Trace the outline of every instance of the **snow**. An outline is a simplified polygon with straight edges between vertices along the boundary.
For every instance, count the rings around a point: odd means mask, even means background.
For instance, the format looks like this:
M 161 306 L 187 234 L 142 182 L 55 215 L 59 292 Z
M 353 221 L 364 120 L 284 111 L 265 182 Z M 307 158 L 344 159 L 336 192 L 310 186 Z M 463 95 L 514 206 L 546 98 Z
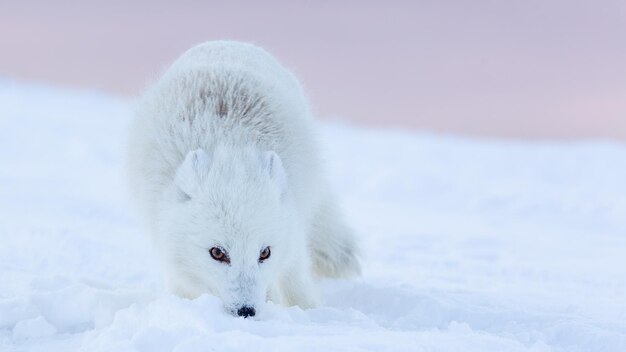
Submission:
M 320 134 L 329 166 L 329 174 L 347 215 L 362 240 L 365 252 L 363 277 L 357 280 L 320 282 L 326 303 L 315 309 L 287 308 L 268 303 L 254 320 L 227 316 L 216 298 L 206 295 L 192 301 L 166 294 L 151 244 L 137 222 L 126 191 L 123 164 L 126 129 L 132 114 L 132 102 L 94 92 L 76 91 L 0 80 L 0 351 L 396 351 L 626 351 L 626 145 L 615 142 L 521 142 L 476 139 L 389 130 L 358 128 L 330 121 L 322 124 Z

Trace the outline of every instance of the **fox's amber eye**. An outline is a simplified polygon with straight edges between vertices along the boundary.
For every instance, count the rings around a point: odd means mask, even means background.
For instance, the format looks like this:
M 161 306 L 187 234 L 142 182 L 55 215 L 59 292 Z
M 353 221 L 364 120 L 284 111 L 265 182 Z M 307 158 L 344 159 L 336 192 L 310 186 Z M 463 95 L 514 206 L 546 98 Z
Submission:
M 266 247 L 261 251 L 259 258 L 259 262 L 262 262 L 270 257 L 271 253 L 270 246 Z
M 213 259 L 217 261 L 228 263 L 230 262 L 229 258 L 224 250 L 218 247 L 212 247 L 210 250 L 210 254 Z

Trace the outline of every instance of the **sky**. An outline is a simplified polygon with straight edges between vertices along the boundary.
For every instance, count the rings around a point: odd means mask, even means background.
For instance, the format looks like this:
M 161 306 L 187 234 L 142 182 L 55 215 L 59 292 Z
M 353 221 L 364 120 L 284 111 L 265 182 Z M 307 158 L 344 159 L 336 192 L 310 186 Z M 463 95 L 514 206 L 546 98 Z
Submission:
M 592 1 L 384 1 L 236 1 L 222 2 L 200 1 L 78 1 L 62 0 L 53 2 L 27 0 L 0 3 L 0 75 L 17 80 L 43 82 L 136 97 L 178 56 L 193 45 L 207 40 L 230 39 L 252 42 L 266 48 L 298 76 L 304 85 L 316 115 L 329 119 L 345 119 L 362 124 L 446 133 L 492 137 L 545 139 L 608 138 L 626 140 L 626 1 L 610 0 Z

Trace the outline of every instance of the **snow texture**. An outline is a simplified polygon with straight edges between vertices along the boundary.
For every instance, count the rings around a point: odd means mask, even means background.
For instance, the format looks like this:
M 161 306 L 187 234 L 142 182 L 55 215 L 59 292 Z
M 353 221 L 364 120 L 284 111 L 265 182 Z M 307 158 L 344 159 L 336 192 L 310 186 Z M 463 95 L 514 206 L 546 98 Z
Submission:
M 126 190 L 122 168 L 127 129 L 132 112 L 132 102 L 91 92 L 80 92 L 0 80 L 0 351 L 461 351 L 626 351 L 626 145 L 604 142 L 539 143 L 465 139 L 456 137 L 358 128 L 332 123 L 321 124 L 320 136 L 329 163 L 329 174 L 348 219 L 357 231 L 364 247 L 364 277 L 353 281 L 322 281 L 325 302 L 320 308 L 307 310 L 270 304 L 253 320 L 227 315 L 216 298 L 206 295 L 192 301 L 166 294 L 151 243 L 135 219 Z

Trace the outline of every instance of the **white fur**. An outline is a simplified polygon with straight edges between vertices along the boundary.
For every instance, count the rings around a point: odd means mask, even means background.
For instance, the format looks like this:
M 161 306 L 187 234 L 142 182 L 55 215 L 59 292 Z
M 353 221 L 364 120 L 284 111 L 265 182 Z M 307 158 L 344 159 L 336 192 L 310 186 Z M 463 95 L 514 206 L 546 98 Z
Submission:
M 314 136 L 314 128 L 307 103 L 297 80 L 265 51 L 252 45 L 234 42 L 209 42 L 195 47 L 184 53 L 142 99 L 131 132 L 129 166 L 131 186 L 144 213 L 152 237 L 163 259 L 169 289 L 179 295 L 192 298 L 207 292 L 221 297 L 227 309 L 234 311 L 243 306 L 259 307 L 267 299 L 283 304 L 311 307 L 318 301 L 314 280 L 316 276 L 347 277 L 360 273 L 356 241 L 337 211 L 322 174 Z M 208 250 L 216 245 L 227 250 L 231 263 L 227 264 L 213 260 Z M 259 252 L 270 245 L 271 257 L 262 263 L 258 262 Z

